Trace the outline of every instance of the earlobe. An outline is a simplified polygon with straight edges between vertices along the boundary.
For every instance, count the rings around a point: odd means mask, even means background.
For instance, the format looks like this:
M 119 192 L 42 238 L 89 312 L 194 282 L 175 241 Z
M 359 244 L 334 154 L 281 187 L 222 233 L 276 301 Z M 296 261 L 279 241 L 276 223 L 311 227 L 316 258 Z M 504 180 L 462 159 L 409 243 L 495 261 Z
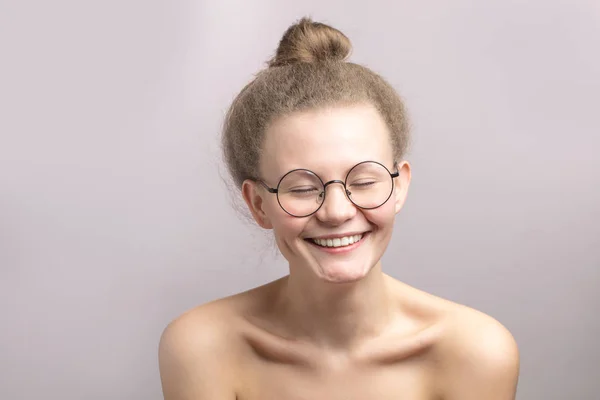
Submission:
M 395 180 L 395 186 L 394 190 L 395 194 L 395 214 L 399 213 L 403 206 L 406 200 L 407 194 L 411 179 L 411 167 L 408 161 L 404 161 L 398 164 L 397 168 L 399 175 Z
M 268 217 L 264 211 L 264 202 L 258 187 L 254 181 L 250 180 L 245 180 L 242 185 L 242 195 L 254 219 L 258 225 L 265 229 L 272 229 L 272 225 Z

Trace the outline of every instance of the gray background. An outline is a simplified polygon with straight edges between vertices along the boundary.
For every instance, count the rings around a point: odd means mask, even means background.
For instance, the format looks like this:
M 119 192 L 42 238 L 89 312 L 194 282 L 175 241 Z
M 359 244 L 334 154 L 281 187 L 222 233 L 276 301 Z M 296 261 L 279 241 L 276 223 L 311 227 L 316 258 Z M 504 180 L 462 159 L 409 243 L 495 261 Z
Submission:
M 275 253 L 268 235 L 241 220 L 229 203 L 219 159 L 218 134 L 224 112 L 233 97 L 273 53 L 285 28 L 305 14 L 343 30 L 354 43 L 352 61 L 363 63 L 388 78 L 405 98 L 414 123 L 413 183 L 383 265 L 386 272 L 417 287 L 489 313 L 511 329 L 522 351 L 518 399 L 600 399 L 600 296 L 597 289 L 600 279 L 600 122 L 600 4 L 597 0 L 473 1 L 274 1 L 5 1 L 0 2 L 0 399 L 160 399 L 161 395 L 157 363 L 157 344 L 161 331 L 171 319 L 195 305 L 250 288 L 287 274 L 286 265 Z

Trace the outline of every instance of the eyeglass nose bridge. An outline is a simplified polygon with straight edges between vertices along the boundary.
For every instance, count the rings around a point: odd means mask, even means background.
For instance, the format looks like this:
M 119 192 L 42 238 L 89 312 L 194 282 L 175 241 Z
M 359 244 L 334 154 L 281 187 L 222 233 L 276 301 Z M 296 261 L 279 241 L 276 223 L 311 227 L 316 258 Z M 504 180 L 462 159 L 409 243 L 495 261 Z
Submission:
M 326 182 L 323 186 L 323 190 L 319 196 L 321 197 L 321 200 L 325 200 L 324 199 L 326 195 L 326 189 L 328 185 L 332 184 L 337 183 L 341 184 L 344 188 L 344 190 L 348 198 L 349 199 L 350 199 L 351 193 L 346 187 L 346 185 L 344 181 L 338 180 L 333 180 Z

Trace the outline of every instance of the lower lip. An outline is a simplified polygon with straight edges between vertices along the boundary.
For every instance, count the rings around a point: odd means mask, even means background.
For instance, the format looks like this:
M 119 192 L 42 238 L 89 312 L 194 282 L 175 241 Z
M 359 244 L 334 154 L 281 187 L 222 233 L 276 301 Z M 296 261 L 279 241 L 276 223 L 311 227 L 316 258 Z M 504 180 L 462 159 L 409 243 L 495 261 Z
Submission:
M 368 233 L 363 234 L 360 240 L 350 245 L 337 247 L 326 247 L 320 246 L 316 244 L 311 240 L 307 240 L 311 245 L 324 252 L 335 254 L 344 253 L 349 252 L 359 247 L 363 243 L 370 233 L 371 232 L 366 232 Z

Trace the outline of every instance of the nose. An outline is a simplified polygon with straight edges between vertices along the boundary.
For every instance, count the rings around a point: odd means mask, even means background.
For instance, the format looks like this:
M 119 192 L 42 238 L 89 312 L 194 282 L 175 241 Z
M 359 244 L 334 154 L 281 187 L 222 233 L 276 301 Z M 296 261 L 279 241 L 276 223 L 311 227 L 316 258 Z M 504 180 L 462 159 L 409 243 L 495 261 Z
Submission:
M 325 184 L 324 202 L 316 214 L 317 218 L 322 221 L 334 225 L 340 225 L 355 216 L 357 210 L 353 203 L 348 199 L 343 182 L 339 181 L 332 181 Z

